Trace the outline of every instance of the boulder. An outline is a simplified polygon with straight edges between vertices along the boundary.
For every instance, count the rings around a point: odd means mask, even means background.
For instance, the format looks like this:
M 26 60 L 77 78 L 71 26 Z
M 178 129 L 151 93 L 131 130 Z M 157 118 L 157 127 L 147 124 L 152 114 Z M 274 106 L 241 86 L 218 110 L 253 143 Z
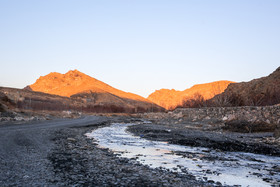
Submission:
M 5 108 L 0 102 L 0 112 L 5 112 Z
M 278 124 L 275 129 L 274 134 L 275 139 L 276 138 L 280 138 L 280 124 Z

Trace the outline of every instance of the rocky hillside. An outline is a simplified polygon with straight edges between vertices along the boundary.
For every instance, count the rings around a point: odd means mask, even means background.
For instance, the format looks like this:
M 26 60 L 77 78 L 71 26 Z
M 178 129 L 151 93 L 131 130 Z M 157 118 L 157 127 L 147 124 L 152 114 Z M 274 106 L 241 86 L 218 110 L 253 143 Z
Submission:
M 37 92 L 26 89 L 18 89 L 12 88 L 0 87 L 0 113 L 5 111 L 16 112 L 34 112 L 45 111 L 46 113 L 55 112 L 53 111 L 60 112 L 75 113 L 79 112 L 86 113 L 131 113 L 140 112 L 159 111 L 163 111 L 164 109 L 153 104 L 119 97 L 109 93 L 101 93 L 87 92 L 80 94 L 73 95 L 70 97 L 60 96 L 41 92 Z
M 173 89 L 172 90 L 166 89 L 164 89 L 158 90 L 148 96 L 148 100 L 149 100 L 165 108 L 166 109 L 173 109 L 182 104 L 183 101 L 193 99 L 198 96 L 202 96 L 205 100 L 213 98 L 216 95 L 221 93 L 226 89 L 229 84 L 234 82 L 228 81 L 217 81 L 215 82 L 203 84 L 199 84 L 195 85 L 190 88 L 183 91 L 177 91 Z
M 123 98 L 131 99 L 141 101 L 150 102 L 142 97 L 138 95 L 122 91 L 115 88 L 105 83 L 76 70 L 71 70 L 64 74 L 53 72 L 45 76 L 41 76 L 35 83 L 29 86 L 30 90 L 37 91 L 57 95 L 70 97 L 70 96 L 78 93 L 91 91 L 97 93 L 110 93 Z
M 98 80 L 78 71 L 79 70 L 73 70 L 75 71 L 70 71 L 64 74 L 54 72 L 49 74 L 45 76 L 41 76 L 35 83 L 25 88 L 27 90 L 46 93 L 60 96 L 70 98 L 76 102 L 80 102 L 84 109 L 84 111 L 91 111 L 100 110 L 106 112 L 116 111 L 123 112 L 135 112 L 156 111 L 160 111 L 165 110 L 148 100 L 138 95 L 122 91 L 112 87 L 104 82 Z
M 280 66 L 275 71 L 268 76 L 260 78 L 247 82 L 236 83 L 230 84 L 224 92 L 210 100 L 215 106 L 259 106 L 272 105 L 280 103 Z

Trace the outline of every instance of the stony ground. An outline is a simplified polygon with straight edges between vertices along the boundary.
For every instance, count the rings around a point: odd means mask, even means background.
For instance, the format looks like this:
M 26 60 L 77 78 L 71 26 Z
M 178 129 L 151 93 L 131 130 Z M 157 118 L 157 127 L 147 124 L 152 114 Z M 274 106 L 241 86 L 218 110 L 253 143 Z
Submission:
M 160 123 L 156 124 L 156 123 L 140 125 L 137 125 L 129 127 L 129 131 L 137 135 L 147 139 L 159 141 L 166 141 L 170 143 L 191 146 L 195 146 L 206 147 L 215 149 L 223 151 L 238 151 L 255 153 L 276 156 L 280 156 L 280 139 L 273 138 L 273 132 L 259 133 L 240 133 L 224 131 L 220 129 L 213 130 L 214 128 L 207 122 L 198 122 L 184 121 L 184 123 L 177 124 L 175 125 L 171 123 Z
M 46 121 L 34 121 L 23 124 L 11 124 L 7 123 L 0 125 L 0 186 L 219 186 L 219 183 L 197 181 L 192 175 L 174 173 L 170 171 L 161 169 L 152 169 L 139 163 L 132 159 L 120 158 L 107 149 L 101 149 L 90 139 L 86 138 L 84 134 L 97 128 L 109 125 L 113 122 L 119 122 L 128 123 L 133 122 L 138 119 L 127 117 L 98 117 L 91 116 L 77 119 L 66 119 Z M 145 138 L 154 140 L 167 141 L 178 144 L 209 147 L 220 150 L 239 151 L 245 151 L 280 156 L 280 150 L 278 144 L 270 142 L 271 133 L 256 133 L 252 134 L 230 133 L 225 133 L 220 131 L 210 132 L 197 128 L 205 125 L 190 122 L 189 124 L 177 124 L 165 123 L 165 125 L 157 124 L 136 125 L 131 127 L 130 131 Z
M 209 148 L 218 152 L 243 152 L 254 153 L 273 156 L 280 156 L 280 138 L 276 139 L 272 132 L 260 133 L 238 133 L 219 130 L 210 131 L 206 129 L 213 129 L 210 125 L 203 121 L 199 122 L 184 121 L 184 123 L 174 125 L 171 123 L 158 124 L 154 123 L 146 124 L 140 124 L 128 127 L 128 131 L 132 132 L 133 134 L 149 140 L 167 142 L 186 146 L 201 147 Z M 270 174 L 266 176 L 261 173 L 252 173 L 264 181 L 274 184 L 271 186 L 279 186 L 279 179 L 273 182 L 272 176 L 279 176 L 280 170 L 280 164 L 276 164 L 266 169 Z M 212 162 L 216 162 L 223 161 L 225 158 L 215 155 L 210 156 L 205 156 L 201 159 Z M 173 154 L 182 156 L 183 157 L 191 159 L 197 155 L 187 151 L 185 152 L 174 152 Z M 263 168 L 254 165 L 247 164 L 247 168 L 257 168 L 260 172 Z M 253 157 L 251 161 L 257 161 Z M 211 170 L 208 172 L 216 172 Z M 210 181 L 207 181 L 210 185 Z
M 55 173 L 56 177 L 49 182 L 59 186 L 204 186 L 207 184 L 195 180 L 191 175 L 182 175 L 158 169 L 152 169 L 146 166 L 141 165 L 134 160 L 130 160 L 125 158 L 119 158 L 107 149 L 101 149 L 91 142 L 93 141 L 87 138 L 83 135 L 90 130 L 87 126 L 82 128 L 75 128 L 63 129 L 56 132 L 59 138 L 55 139 L 55 148 L 51 154 L 48 157 L 51 162 L 50 166 Z M 95 129 L 91 127 L 90 129 Z
M 194 176 L 173 173 L 167 170 L 153 169 L 149 168 L 138 163 L 134 160 L 130 160 L 123 158 L 119 158 L 107 149 L 100 149 L 89 139 L 84 134 L 91 131 L 96 128 L 108 125 L 112 122 L 131 122 L 131 118 L 121 117 L 110 118 L 106 117 L 91 117 L 68 120 L 65 119 L 40 122 L 29 122 L 25 124 L 8 124 L 0 125 L 0 163 L 1 167 L 0 174 L 0 186 L 99 186 L 212 186 L 204 182 L 195 180 Z

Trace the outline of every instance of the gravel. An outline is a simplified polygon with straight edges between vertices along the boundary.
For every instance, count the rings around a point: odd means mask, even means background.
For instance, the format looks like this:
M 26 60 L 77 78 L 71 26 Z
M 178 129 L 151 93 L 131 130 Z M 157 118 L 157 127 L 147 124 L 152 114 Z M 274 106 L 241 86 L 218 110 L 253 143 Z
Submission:
M 49 182 L 59 186 L 137 186 L 206 186 L 205 182 L 195 180 L 193 176 L 185 174 L 180 174 L 161 169 L 152 169 L 147 166 L 142 165 L 132 159 L 118 157 L 107 149 L 99 149 L 93 141 L 85 137 L 84 134 L 93 128 L 84 127 L 86 128 L 74 128 L 62 129 L 56 132 L 56 137 L 60 137 L 55 140 L 56 145 L 51 154 L 49 154 L 48 158 L 51 162 L 50 166 L 56 175 L 56 179 Z
M 185 124 L 143 124 L 128 127 L 128 130 L 136 135 L 150 140 L 161 141 L 166 141 L 170 143 L 189 146 L 204 147 L 210 148 L 223 151 L 239 151 L 246 152 L 276 156 L 280 156 L 280 146 L 277 139 L 273 138 L 273 133 L 239 133 L 219 131 L 211 131 L 203 130 L 199 128 L 201 126 L 199 122 L 189 122 Z
M 148 167 L 140 164 L 134 159 L 122 158 L 107 149 L 101 149 L 90 139 L 85 136 L 85 133 L 90 132 L 94 129 L 109 125 L 113 122 L 126 123 L 137 121 L 137 119 L 126 117 L 96 117 L 92 116 L 78 119 L 58 120 L 29 122 L 24 124 L 10 124 L 0 125 L 0 186 L 221 186 L 220 182 L 208 181 L 200 181 L 195 179 L 195 177 L 186 173 L 182 174 L 170 171 L 162 168 L 154 169 Z M 242 145 L 244 150 L 250 152 L 261 152 L 260 149 L 265 154 L 280 155 L 279 147 L 261 142 L 256 140 L 271 136 L 268 134 L 249 134 L 212 132 L 208 132 L 196 130 L 186 130 L 185 125 L 164 125 L 147 124 L 131 126 L 130 131 L 145 138 L 155 140 L 163 140 L 179 144 L 194 144 L 194 146 L 204 146 L 222 150 L 231 148 L 234 151 L 239 150 L 238 146 Z M 259 147 L 257 149 L 253 148 L 259 142 Z
M 12 124 L 6 123 L 0 126 L 0 186 L 97 186 L 210 186 L 202 181 L 197 181 L 192 175 L 174 173 L 164 169 L 152 169 L 147 166 L 142 165 L 132 159 L 120 158 L 107 149 L 101 149 L 83 134 L 91 131 L 96 128 L 109 125 L 113 122 L 122 122 L 127 123 L 135 120 L 127 117 L 98 117 L 90 116 L 78 119 L 66 119 L 38 122 L 28 122 L 24 124 Z

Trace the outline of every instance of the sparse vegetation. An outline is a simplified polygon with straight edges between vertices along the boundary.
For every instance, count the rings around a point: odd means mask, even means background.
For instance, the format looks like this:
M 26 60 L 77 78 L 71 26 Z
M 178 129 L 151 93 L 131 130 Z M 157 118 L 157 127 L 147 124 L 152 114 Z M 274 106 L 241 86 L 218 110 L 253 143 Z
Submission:
M 201 94 L 197 93 L 195 93 L 194 96 L 190 97 L 186 97 L 183 101 L 181 106 L 178 107 L 181 108 L 194 108 L 207 107 L 208 105 L 207 100 L 205 100 L 203 96 Z
M 86 93 L 73 96 L 74 97 L 65 97 L 37 92 L 32 91 L 24 89 L 22 90 L 19 89 L 5 88 L 2 87 L 0 92 L 1 94 L 1 103 L 7 103 L 15 109 L 18 109 L 22 111 L 49 111 L 47 112 L 56 111 L 60 112 L 67 111 L 72 112 L 95 113 L 140 113 L 152 111 L 154 112 L 163 111 L 163 108 L 161 108 L 156 105 L 149 103 L 145 103 L 132 100 L 126 100 L 123 98 L 118 98 L 120 102 L 115 103 L 111 101 L 100 102 L 96 102 L 97 94 L 95 93 L 86 94 Z M 2 104 L 0 110 L 3 110 Z
M 257 93 L 253 92 L 253 91 L 249 93 L 248 97 L 244 98 L 241 94 L 235 93 L 234 92 L 229 94 L 220 94 L 213 98 L 215 99 L 205 100 L 204 98 L 201 94 L 197 93 L 192 97 L 187 97 L 182 101 L 182 105 L 177 106 L 176 108 L 190 108 L 211 107 L 226 107 L 247 106 L 266 106 L 273 105 L 279 103 L 280 103 L 280 93 L 274 89 L 272 90 L 268 90 L 267 89 L 265 93 Z

